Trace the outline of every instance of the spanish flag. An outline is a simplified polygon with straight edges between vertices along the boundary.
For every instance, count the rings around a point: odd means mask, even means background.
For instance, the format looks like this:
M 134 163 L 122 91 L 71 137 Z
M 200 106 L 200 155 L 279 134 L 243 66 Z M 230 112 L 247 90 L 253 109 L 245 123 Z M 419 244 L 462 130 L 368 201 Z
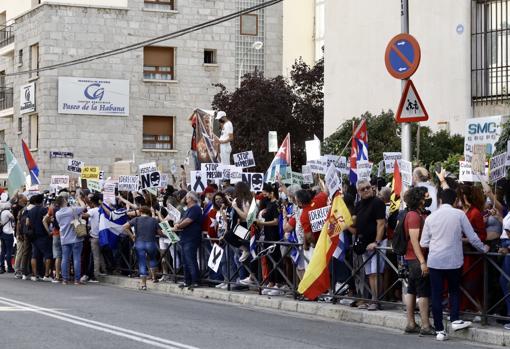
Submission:
M 349 226 L 352 225 L 352 218 L 343 200 L 342 196 L 338 194 L 334 197 L 332 206 L 321 232 L 310 262 L 300 283 L 297 291 L 312 301 L 330 288 L 330 283 L 329 262 L 338 244 L 340 233 Z

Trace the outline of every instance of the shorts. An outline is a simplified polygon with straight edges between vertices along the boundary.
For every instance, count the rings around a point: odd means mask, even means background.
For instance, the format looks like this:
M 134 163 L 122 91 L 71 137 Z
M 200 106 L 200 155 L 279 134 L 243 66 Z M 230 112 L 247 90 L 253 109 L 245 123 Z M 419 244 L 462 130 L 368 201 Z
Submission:
M 53 236 L 52 247 L 53 258 L 56 259 L 62 259 L 62 248 L 60 236 Z
M 431 288 L 430 284 L 429 275 L 423 277 L 420 264 L 418 260 L 409 260 L 408 263 L 409 274 L 408 281 L 407 293 L 419 297 L 424 297 L 428 298 L 431 294 Z
M 53 258 L 52 249 L 52 241 L 50 237 L 37 237 L 32 243 L 32 258 L 34 259 L 41 258 L 41 257 L 46 260 L 47 259 L 51 259 Z
M 363 259 L 363 262 L 367 261 L 364 265 L 365 273 L 366 275 L 377 274 L 377 273 L 381 274 L 384 272 L 385 264 L 385 260 L 383 256 L 386 254 L 386 250 L 380 250 L 378 252 L 374 251 L 367 251 L 362 255 Z M 387 241 L 386 239 L 380 242 L 380 247 L 387 247 Z M 379 264 L 379 269 L 377 272 L 377 264 Z M 370 259 L 369 261 L 366 260 Z

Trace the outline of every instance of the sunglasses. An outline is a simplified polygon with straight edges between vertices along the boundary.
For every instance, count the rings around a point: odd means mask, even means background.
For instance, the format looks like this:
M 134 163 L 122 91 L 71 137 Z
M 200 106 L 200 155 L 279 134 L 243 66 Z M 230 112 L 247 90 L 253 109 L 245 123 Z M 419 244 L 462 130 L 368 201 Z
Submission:
M 367 186 L 359 189 L 360 192 L 372 190 L 372 187 L 371 186 Z

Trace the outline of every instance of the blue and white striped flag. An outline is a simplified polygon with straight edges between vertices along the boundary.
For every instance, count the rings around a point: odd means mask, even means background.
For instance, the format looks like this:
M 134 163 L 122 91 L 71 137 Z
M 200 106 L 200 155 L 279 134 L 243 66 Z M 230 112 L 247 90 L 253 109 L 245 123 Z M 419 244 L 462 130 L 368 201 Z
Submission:
M 99 209 L 100 214 L 99 227 L 99 242 L 101 246 L 109 245 L 113 249 L 117 249 L 118 237 L 123 231 L 122 227 L 128 220 L 127 210 L 123 208 L 119 209 L 115 209 L 111 208 L 104 203 L 103 204 L 111 211 L 110 215 L 106 214 L 102 207 Z
M 297 265 L 299 261 L 300 256 L 298 247 L 296 246 L 292 246 L 291 249 L 290 256 L 294 264 Z M 289 243 L 293 243 L 297 244 L 298 242 L 297 236 L 295 230 L 292 230 L 289 235 L 288 240 Z
M 346 238 L 345 232 L 342 231 L 339 237 L 338 244 L 332 256 L 340 261 L 344 261 L 345 259 L 346 251 L 348 250 L 349 246 L 349 242 Z
M 250 239 L 250 247 L 249 245 L 251 256 L 255 259 L 257 256 L 256 247 L 256 236 L 257 235 L 253 234 Z

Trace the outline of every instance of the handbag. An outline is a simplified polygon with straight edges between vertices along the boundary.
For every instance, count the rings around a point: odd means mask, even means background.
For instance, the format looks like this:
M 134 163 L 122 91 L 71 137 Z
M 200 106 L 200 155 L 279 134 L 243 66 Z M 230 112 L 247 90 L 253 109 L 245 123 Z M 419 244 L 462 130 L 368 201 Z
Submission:
M 73 211 L 73 214 L 75 218 L 72 220 L 71 224 L 73 224 L 75 231 L 77 237 L 80 238 L 87 236 L 87 228 L 85 222 L 74 213 L 74 209 Z
M 353 244 L 353 250 L 357 255 L 361 255 L 365 253 L 368 245 L 363 241 L 363 237 L 361 234 L 357 234 L 355 240 Z
M 239 224 L 234 227 L 233 232 L 235 235 L 244 240 L 247 240 L 249 236 L 250 233 L 249 230 L 242 226 L 242 225 Z

